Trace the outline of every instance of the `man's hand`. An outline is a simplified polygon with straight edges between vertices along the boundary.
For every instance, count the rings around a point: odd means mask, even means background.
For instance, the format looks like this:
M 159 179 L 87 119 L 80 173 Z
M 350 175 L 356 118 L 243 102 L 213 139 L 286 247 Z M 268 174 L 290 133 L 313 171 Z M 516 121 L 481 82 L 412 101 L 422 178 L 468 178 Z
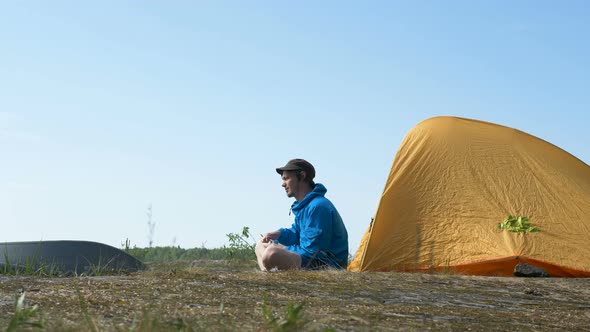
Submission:
M 277 240 L 278 240 L 281 234 L 282 233 L 278 230 L 270 232 L 269 232 L 264 235 L 262 239 L 262 242 L 265 243 L 272 242 L 270 241 Z

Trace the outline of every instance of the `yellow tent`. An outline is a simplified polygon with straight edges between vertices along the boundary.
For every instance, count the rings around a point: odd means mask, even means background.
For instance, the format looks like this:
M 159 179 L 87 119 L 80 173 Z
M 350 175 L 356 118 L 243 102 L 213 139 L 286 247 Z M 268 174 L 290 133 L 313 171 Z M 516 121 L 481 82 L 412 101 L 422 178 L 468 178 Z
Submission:
M 544 268 L 551 276 L 570 277 L 590 277 L 590 167 L 565 151 L 545 141 L 515 129 L 486 122 L 454 117 L 434 117 L 421 122 L 406 135 L 396 155 L 375 215 L 361 241 L 360 246 L 348 269 L 352 271 L 455 271 L 462 274 L 511 276 L 517 263 L 521 262 Z M 497 228 L 507 215 L 528 217 L 530 222 L 539 232 L 513 232 Z

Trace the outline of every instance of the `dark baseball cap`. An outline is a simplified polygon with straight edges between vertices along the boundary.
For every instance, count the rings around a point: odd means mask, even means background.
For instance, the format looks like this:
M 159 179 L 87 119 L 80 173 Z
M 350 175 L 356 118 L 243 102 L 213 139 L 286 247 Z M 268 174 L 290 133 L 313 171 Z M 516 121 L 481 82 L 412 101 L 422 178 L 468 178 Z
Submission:
M 293 159 L 288 161 L 286 165 L 280 168 L 276 168 L 276 172 L 281 175 L 285 171 L 305 171 L 308 179 L 311 180 L 315 177 L 315 170 L 312 164 L 307 161 L 303 159 Z

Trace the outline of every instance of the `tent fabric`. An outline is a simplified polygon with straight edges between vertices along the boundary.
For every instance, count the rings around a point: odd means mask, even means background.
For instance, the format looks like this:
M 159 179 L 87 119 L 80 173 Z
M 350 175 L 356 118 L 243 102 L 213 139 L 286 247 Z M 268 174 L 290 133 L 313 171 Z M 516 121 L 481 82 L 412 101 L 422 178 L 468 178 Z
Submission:
M 15 270 L 24 269 L 29 265 L 34 269 L 43 268 L 66 275 L 72 274 L 77 275 L 95 273 L 97 268 L 103 271 L 117 271 L 134 272 L 144 269 L 144 264 L 136 258 L 117 248 L 105 244 L 88 241 L 58 240 L 60 241 L 43 241 L 9 242 L 0 243 L 0 271 L 10 268 Z
M 421 122 L 406 135 L 397 152 L 375 214 L 349 267 L 350 271 L 452 271 L 472 275 L 512 276 L 516 264 L 524 262 L 543 268 L 553 277 L 590 277 L 590 167 L 567 152 L 543 140 L 515 129 L 482 121 L 453 117 L 434 117 Z M 516 233 L 498 229 L 498 225 L 507 215 L 526 216 L 541 232 L 529 233 Z

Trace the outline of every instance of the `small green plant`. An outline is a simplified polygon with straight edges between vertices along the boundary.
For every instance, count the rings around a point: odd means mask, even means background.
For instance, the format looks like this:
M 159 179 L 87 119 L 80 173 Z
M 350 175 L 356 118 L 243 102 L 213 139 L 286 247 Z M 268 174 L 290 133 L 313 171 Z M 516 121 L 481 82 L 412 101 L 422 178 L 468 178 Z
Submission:
M 7 329 L 6 330 L 7 332 L 21 330 L 26 327 L 39 328 L 43 328 L 45 324 L 42 318 L 35 320 L 31 320 L 38 312 L 38 306 L 36 305 L 29 307 L 24 304 L 26 291 L 24 292 L 17 298 L 15 306 L 15 311 Z
M 15 271 L 14 271 L 8 255 L 7 250 L 4 250 L 4 265 L 2 273 L 5 274 L 12 275 L 10 274 L 15 274 Z
M 512 232 L 523 233 L 536 232 L 540 232 L 540 229 L 537 227 L 533 227 L 530 222 L 528 217 L 520 216 L 516 216 L 508 215 L 502 222 L 498 224 L 498 230 L 506 230 Z
M 224 246 L 223 249 L 227 254 L 227 258 L 232 259 L 253 259 L 256 257 L 255 254 L 256 240 L 251 236 L 250 232 L 249 227 L 243 227 L 241 234 L 237 233 L 230 233 L 226 235 L 229 241 L 229 247 Z
M 35 273 L 36 271 L 35 265 L 37 252 L 33 257 L 26 257 L 25 262 L 24 271 L 23 271 L 25 275 L 31 275 Z
M 129 251 L 131 248 L 131 240 L 130 242 L 129 238 L 126 238 L 125 242 L 123 243 L 121 243 L 122 250 L 126 252 L 130 252 Z
M 262 308 L 262 313 L 267 326 L 275 332 L 290 331 L 296 331 L 300 330 L 306 322 L 302 314 L 303 304 L 299 303 L 288 303 L 283 317 L 279 315 L 263 301 Z

